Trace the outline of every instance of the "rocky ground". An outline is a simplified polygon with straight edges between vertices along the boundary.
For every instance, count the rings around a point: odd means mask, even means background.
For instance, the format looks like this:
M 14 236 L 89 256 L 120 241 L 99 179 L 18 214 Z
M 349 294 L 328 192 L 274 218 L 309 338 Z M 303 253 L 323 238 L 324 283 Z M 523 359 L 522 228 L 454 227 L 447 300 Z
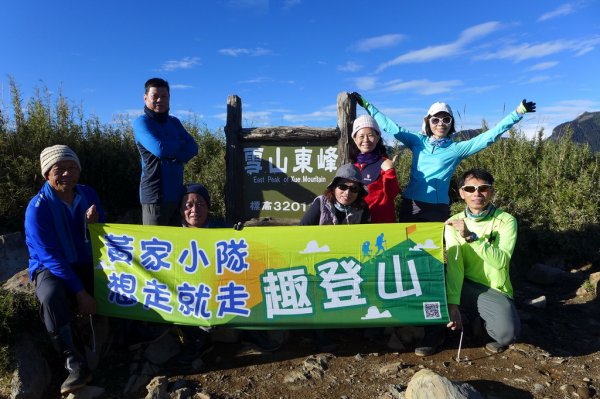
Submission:
M 564 272 L 542 284 L 524 283 L 518 285 L 516 298 L 523 323 L 522 340 L 503 353 L 491 355 L 484 350 L 485 338 L 478 335 L 472 325 L 465 329 L 460 361 L 456 361 L 459 335 L 453 334 L 439 353 L 426 359 L 413 355 L 409 334 L 413 330 L 401 330 L 394 350 L 387 347 L 389 337 L 373 341 L 366 339 L 360 330 L 332 331 L 339 346 L 335 351 L 322 352 L 315 349 L 305 333 L 293 331 L 280 349 L 272 353 L 261 353 L 238 344 L 217 343 L 213 351 L 191 365 L 181 366 L 176 356 L 159 366 L 151 366 L 144 359 L 144 348 L 132 352 L 111 350 L 109 356 L 100 362 L 92 384 L 103 388 L 102 398 L 246 398 L 403 398 L 406 387 L 413 375 L 421 369 L 427 368 L 455 382 L 468 382 L 487 398 L 600 398 L 600 304 L 594 293 L 597 283 L 588 281 L 589 275 L 599 278 L 592 265 Z M 49 391 L 57 392 L 60 381 L 55 378 Z M 136 381 L 134 374 L 147 376 Z M 168 343 L 157 343 L 164 348 Z
M 339 347 L 335 350 L 326 352 L 317 350 L 302 331 L 292 331 L 280 349 L 271 353 L 261 353 L 237 343 L 216 343 L 212 352 L 186 365 L 180 364 L 180 347 L 175 334 L 169 333 L 160 341 L 130 351 L 115 344 L 115 337 L 106 355 L 100 359 L 91 384 L 97 388 L 77 393 L 74 398 L 200 398 L 204 399 L 249 398 L 402 398 L 410 380 L 420 369 L 429 369 L 454 382 L 468 382 L 487 398 L 600 398 L 600 299 L 596 294 L 600 277 L 600 264 L 571 268 L 560 263 L 548 266 L 534 264 L 527 275 L 514 280 L 517 304 L 523 324 L 521 340 L 504 353 L 491 355 L 484 350 L 485 337 L 478 335 L 473 326 L 466 326 L 460 360 L 456 361 L 459 335 L 452 334 L 440 352 L 431 357 L 421 358 L 414 355 L 414 329 L 401 329 L 390 349 L 388 336 L 374 341 L 365 338 L 361 330 L 331 330 Z M 56 398 L 65 371 L 50 348 L 40 323 L 40 331 L 26 331 L 21 334 L 21 349 L 25 359 L 30 359 L 31 371 L 22 379 L 36 395 L 16 396 L 14 377 L 0 379 L 0 397 L 9 397 L 13 388 L 12 397 Z M 3 252 L 0 256 L 4 280 L 12 276 L 22 263 L 24 249 L 19 236 L 15 235 L 14 244 L 4 236 Z M 26 273 L 22 271 L 7 282 L 3 288 L 34 293 Z M 48 359 L 48 367 L 42 367 L 44 359 Z M 102 328 L 98 327 L 96 333 L 102 336 Z

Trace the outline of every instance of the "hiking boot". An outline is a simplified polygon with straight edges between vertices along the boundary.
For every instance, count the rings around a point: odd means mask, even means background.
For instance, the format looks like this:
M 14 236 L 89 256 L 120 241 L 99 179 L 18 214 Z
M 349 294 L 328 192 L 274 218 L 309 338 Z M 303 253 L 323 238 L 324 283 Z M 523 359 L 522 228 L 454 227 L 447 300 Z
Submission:
M 62 327 L 55 333 L 51 333 L 52 342 L 55 349 L 65 360 L 65 368 L 69 373 L 68 377 L 64 381 L 61 386 L 61 394 L 67 394 L 75 391 L 83 387 L 92 380 L 92 375 L 88 367 L 85 359 L 77 348 L 74 342 L 71 326 L 68 324 Z
M 80 355 L 72 354 L 66 357 L 65 362 L 65 368 L 69 373 L 68 377 L 64 381 L 61 386 L 61 395 L 72 393 L 86 386 L 92 379 L 92 375 L 87 366 L 84 359 Z
M 419 346 L 415 347 L 414 354 L 421 357 L 430 356 L 438 352 L 440 346 L 444 344 L 446 333 L 444 327 L 436 326 L 429 326 L 425 328 L 425 335 Z
M 492 354 L 497 354 L 503 352 L 507 349 L 507 346 L 502 345 L 495 341 L 494 341 L 487 343 L 485 346 L 485 350 L 491 353 Z

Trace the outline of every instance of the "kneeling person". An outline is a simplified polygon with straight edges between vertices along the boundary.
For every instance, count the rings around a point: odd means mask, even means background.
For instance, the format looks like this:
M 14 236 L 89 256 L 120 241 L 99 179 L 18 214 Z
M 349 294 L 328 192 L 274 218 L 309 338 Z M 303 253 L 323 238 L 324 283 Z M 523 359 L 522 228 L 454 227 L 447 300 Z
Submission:
M 462 329 L 462 323 L 460 309 L 478 314 L 483 319 L 487 333 L 493 340 L 486 345 L 486 350 L 495 353 L 505 350 L 519 336 L 521 324 L 513 300 L 513 290 L 509 274 L 509 265 L 516 241 L 517 233 L 517 222 L 513 216 L 495 207 L 492 203 L 494 178 L 489 172 L 479 169 L 472 169 L 464 173 L 460 181 L 460 195 L 467 205 L 465 211 L 455 215 L 446 221 L 445 238 L 447 249 L 447 292 L 451 322 L 447 326 L 452 329 Z

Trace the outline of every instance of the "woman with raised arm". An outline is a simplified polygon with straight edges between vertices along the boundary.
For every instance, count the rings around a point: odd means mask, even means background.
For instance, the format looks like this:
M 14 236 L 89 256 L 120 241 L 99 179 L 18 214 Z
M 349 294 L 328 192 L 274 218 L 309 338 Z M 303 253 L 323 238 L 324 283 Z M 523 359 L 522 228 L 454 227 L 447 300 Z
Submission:
M 411 174 L 407 185 L 403 192 L 399 213 L 399 222 L 443 222 L 449 218 L 449 188 L 452 175 L 460 162 L 464 159 L 486 148 L 497 141 L 499 137 L 522 119 L 526 112 L 535 112 L 536 104 L 523 99 L 516 110 L 507 115 L 493 128 L 469 140 L 455 142 L 449 136 L 456 131 L 453 111 L 448 104 L 441 102 L 432 104 L 423 120 L 421 132 L 412 132 L 401 127 L 382 113 L 357 92 L 350 94 L 375 120 L 380 128 L 391 134 L 411 150 L 412 154 Z

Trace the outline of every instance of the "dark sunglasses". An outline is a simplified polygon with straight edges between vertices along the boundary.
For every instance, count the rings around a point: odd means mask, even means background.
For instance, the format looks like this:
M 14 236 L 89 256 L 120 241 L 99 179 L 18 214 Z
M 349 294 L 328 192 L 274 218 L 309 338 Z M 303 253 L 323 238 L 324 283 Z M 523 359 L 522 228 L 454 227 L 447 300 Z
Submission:
M 347 185 L 343 183 L 341 183 L 336 185 L 336 187 L 342 191 L 344 191 L 348 190 L 353 193 L 358 193 L 360 189 L 359 187 L 354 185 L 352 186 Z
M 481 193 L 485 193 L 491 190 L 492 189 L 492 185 L 488 184 L 483 184 L 481 185 L 470 185 L 462 186 L 461 189 L 468 193 L 473 193 L 477 191 Z

